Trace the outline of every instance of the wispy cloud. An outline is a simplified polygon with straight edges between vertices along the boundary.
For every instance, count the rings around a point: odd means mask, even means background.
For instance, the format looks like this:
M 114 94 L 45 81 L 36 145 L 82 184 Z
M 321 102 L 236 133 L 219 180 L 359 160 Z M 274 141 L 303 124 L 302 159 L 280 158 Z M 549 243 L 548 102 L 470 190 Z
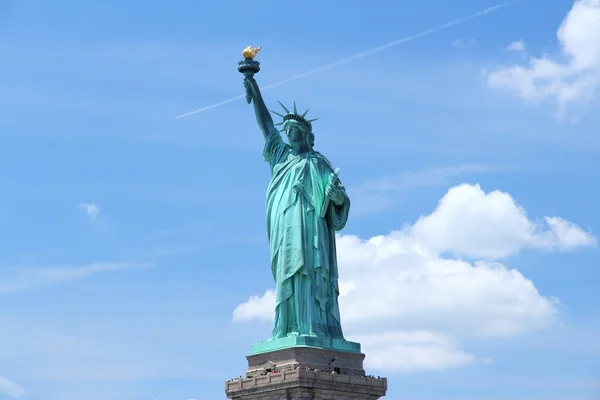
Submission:
M 22 396 L 25 394 L 25 390 L 20 386 L 14 382 L 3 376 L 0 376 L 0 395 L 4 394 L 12 398 L 17 398 Z
M 420 171 L 410 171 L 394 175 L 390 175 L 381 177 L 367 181 L 357 186 L 348 188 L 353 201 L 353 215 L 365 214 L 382 210 L 391 207 L 394 203 L 393 199 L 395 194 L 411 189 L 421 187 L 426 187 L 443 186 L 452 184 L 452 178 L 463 177 L 489 173 L 502 170 L 499 166 L 476 164 L 466 164 L 461 165 L 441 167 Z
M 87 278 L 99 273 L 147 267 L 147 264 L 126 263 L 94 263 L 81 266 L 61 266 L 39 267 L 24 267 L 20 266 L 4 269 L 11 272 L 0 277 L 0 294 L 5 294 L 25 291 L 41 287 L 45 287 Z
M 524 41 L 522 40 L 517 40 L 519 41 L 514 41 L 509 44 L 506 49 L 508 51 L 512 51 L 521 52 L 525 51 L 526 47 L 526 45 Z
M 465 39 L 460 38 L 453 41 L 452 44 L 455 47 L 473 47 L 477 46 L 477 42 L 474 38 L 466 39 Z
M 100 211 L 100 208 L 94 203 L 83 203 L 83 202 L 78 204 L 79 208 L 84 210 L 88 216 L 92 219 L 95 219 L 98 215 Z

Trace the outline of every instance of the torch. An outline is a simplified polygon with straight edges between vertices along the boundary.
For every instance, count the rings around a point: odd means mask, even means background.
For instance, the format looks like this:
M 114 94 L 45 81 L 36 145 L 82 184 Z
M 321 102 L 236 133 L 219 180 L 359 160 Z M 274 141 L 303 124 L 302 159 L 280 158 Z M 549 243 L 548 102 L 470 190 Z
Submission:
M 252 78 L 254 74 L 260 72 L 260 63 L 254 59 L 262 47 L 253 48 L 249 46 L 242 51 L 244 59 L 238 63 L 238 71 L 244 74 L 245 78 Z M 249 88 L 246 88 L 246 100 L 249 105 L 252 99 L 251 93 Z

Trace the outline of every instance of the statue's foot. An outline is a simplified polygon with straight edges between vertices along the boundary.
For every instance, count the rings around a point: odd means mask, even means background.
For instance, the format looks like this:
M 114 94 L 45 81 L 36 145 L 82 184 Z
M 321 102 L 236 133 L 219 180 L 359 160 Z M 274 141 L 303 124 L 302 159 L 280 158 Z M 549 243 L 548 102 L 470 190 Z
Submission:
M 291 332 L 286 335 L 289 337 L 296 337 L 300 336 L 300 333 L 298 332 Z

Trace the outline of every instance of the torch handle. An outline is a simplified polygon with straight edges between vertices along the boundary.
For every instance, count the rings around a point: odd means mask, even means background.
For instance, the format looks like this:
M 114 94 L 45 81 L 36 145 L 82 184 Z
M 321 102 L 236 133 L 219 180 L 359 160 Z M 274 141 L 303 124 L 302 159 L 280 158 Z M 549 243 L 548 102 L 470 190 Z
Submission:
M 246 87 L 246 97 L 245 97 L 248 104 L 250 104 L 252 100 L 252 96 L 251 89 L 248 87 Z M 250 72 L 244 72 L 244 77 L 247 79 L 253 78 L 254 74 L 254 72 Z

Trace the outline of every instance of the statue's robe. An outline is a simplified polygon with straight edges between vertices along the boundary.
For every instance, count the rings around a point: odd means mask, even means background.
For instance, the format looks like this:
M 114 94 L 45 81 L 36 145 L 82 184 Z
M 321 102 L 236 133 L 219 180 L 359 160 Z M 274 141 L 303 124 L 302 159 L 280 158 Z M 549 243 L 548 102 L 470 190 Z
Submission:
M 264 154 L 265 161 L 269 162 L 272 176 L 266 198 L 267 229 L 271 256 L 271 267 L 276 286 L 276 305 L 274 326 L 271 339 L 300 335 L 307 335 L 328 338 L 343 339 L 338 302 L 339 295 L 335 232 L 345 227 L 351 202 L 344 190 L 344 203 L 339 207 L 331 201 L 326 201 L 325 190 L 332 176 L 333 168 L 325 156 L 313 151 L 300 155 L 293 155 L 290 146 L 283 141 L 279 132 L 274 128 L 266 139 Z M 323 219 L 321 209 L 328 206 Z

